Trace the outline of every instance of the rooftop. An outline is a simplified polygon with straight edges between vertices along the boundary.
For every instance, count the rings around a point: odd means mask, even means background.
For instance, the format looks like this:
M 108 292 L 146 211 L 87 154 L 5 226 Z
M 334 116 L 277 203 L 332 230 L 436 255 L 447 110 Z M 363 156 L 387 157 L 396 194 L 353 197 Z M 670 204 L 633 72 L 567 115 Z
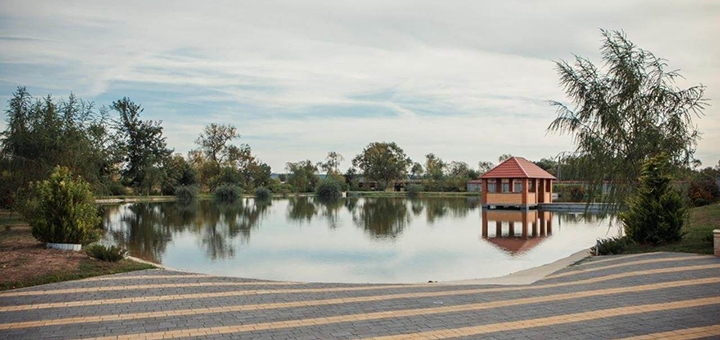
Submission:
M 526 178 L 549 179 L 556 180 L 556 178 L 538 166 L 522 157 L 511 157 L 501 163 L 486 173 L 481 176 L 481 178 Z

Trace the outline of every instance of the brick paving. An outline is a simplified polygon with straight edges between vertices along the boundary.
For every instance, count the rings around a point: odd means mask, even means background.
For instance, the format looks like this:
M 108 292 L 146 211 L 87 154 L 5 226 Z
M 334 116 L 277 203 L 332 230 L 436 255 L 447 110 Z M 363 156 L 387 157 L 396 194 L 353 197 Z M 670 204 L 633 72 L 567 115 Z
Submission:
M 648 254 L 595 258 L 561 270 L 533 284 L 520 286 L 423 284 L 407 285 L 384 285 L 275 282 L 200 275 L 164 270 L 149 270 L 39 286 L 0 293 L 0 339 L 151 339 L 174 338 L 219 339 L 453 339 L 529 339 L 552 338 L 577 339 L 656 339 L 720 339 L 720 258 L 674 253 Z

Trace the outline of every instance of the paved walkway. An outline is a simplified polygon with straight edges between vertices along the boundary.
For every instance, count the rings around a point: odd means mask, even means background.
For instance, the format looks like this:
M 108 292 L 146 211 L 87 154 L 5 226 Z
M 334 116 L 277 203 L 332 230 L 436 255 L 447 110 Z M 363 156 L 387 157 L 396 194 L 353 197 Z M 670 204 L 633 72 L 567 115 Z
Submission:
M 415 285 L 356 285 L 259 281 L 199 275 L 163 270 L 150 270 L 40 286 L 0 293 L 0 339 L 157 339 L 161 338 L 308 339 L 534 339 L 557 338 L 582 339 L 720 339 L 720 258 L 674 253 L 657 253 L 599 258 L 566 268 L 532 285 L 512 286 L 419 284 Z

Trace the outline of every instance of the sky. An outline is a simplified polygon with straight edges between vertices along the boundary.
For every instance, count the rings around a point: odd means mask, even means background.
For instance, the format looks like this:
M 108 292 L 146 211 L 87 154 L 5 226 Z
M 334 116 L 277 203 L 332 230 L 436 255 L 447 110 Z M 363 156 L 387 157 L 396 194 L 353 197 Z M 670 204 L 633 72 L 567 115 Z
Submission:
M 303 160 L 321 161 L 330 150 L 345 156 L 341 169 L 349 167 L 351 159 L 371 142 L 396 142 L 413 160 L 422 162 L 426 153 L 433 153 L 447 161 L 463 161 L 475 167 L 479 161 L 496 161 L 499 155 L 508 153 L 533 160 L 555 157 L 561 152 L 574 150 L 571 137 L 548 134 L 545 130 L 556 114 L 548 99 L 571 103 L 560 89 L 554 61 L 573 59 L 575 54 L 599 62 L 600 29 L 623 30 L 634 44 L 668 60 L 669 68 L 681 70 L 680 88 L 703 84 L 710 105 L 696 122 L 702 135 L 695 155 L 706 166 L 716 165 L 720 159 L 720 22 L 720 2 L 714 1 L 341 1 L 63 1 L 3 0 L 0 4 L 0 130 L 5 128 L 7 101 L 17 86 L 26 86 L 32 95 L 65 97 L 71 92 L 99 107 L 126 96 L 144 107 L 143 119 L 161 120 L 169 146 L 184 154 L 197 147 L 194 143 L 205 124 L 234 124 L 242 137 L 234 143 L 245 143 L 276 172 L 284 171 L 285 163 Z

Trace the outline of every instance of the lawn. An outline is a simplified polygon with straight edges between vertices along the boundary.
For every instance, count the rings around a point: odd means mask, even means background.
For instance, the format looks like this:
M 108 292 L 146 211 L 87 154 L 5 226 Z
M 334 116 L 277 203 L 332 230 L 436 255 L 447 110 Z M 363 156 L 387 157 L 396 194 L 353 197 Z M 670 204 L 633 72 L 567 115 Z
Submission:
M 681 241 L 676 243 L 654 246 L 647 246 L 633 245 L 628 248 L 626 253 L 654 252 L 659 251 L 696 253 L 703 254 L 713 254 L 713 229 L 720 229 L 720 204 L 716 204 L 694 208 L 690 209 L 689 220 L 683 227 L 684 235 Z
M 2 275 L 0 279 L 0 290 L 24 287 L 42 284 L 131 271 L 154 268 L 153 266 L 128 260 L 124 260 L 114 263 L 100 261 L 89 257 L 83 252 L 64 251 L 47 249 L 39 242 L 32 237 L 30 227 L 15 215 L 5 211 L 0 211 L 0 271 Z

